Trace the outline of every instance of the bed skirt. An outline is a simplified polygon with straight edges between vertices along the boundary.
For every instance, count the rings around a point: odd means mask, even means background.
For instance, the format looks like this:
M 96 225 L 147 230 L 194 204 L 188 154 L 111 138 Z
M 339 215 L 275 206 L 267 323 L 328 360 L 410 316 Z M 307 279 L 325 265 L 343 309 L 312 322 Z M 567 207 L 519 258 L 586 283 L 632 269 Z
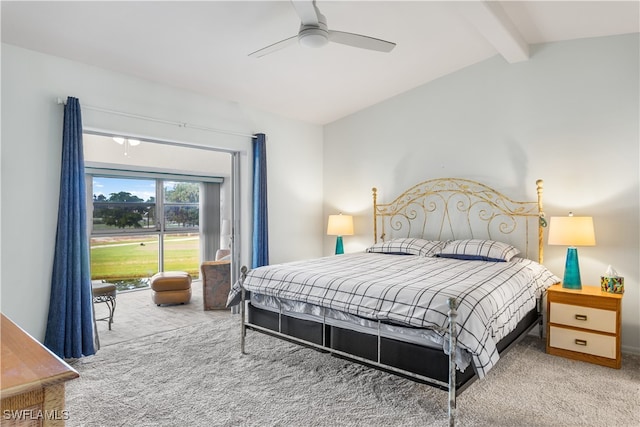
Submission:
M 438 381 L 447 384 L 449 377 L 449 356 L 439 349 L 351 330 L 321 323 L 316 321 L 300 319 L 259 308 L 248 303 L 248 323 L 246 327 L 250 329 L 252 324 L 262 327 L 261 331 L 268 334 L 271 330 L 321 347 L 309 346 L 319 351 L 324 347 L 327 351 L 336 350 L 358 357 L 353 359 L 333 353 L 336 357 L 340 357 L 408 378 L 415 381 L 431 385 L 444 390 L 449 389 L 445 386 L 388 369 L 381 368 L 379 364 L 387 365 L 394 368 Z M 519 323 L 517 327 L 497 344 L 498 352 L 502 354 L 533 328 L 536 324 L 541 325 L 541 314 L 534 308 Z M 456 370 L 456 395 L 460 394 L 467 387 L 478 377 L 471 365 L 463 372 Z M 367 359 L 378 365 L 368 364 Z M 378 340 L 380 349 L 378 356 Z

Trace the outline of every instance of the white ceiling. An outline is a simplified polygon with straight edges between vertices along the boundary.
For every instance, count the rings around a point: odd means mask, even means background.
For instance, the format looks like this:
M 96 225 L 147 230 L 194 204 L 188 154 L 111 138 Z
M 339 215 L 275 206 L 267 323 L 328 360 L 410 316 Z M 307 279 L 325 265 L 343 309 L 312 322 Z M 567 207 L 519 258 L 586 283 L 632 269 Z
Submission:
M 529 45 L 540 43 L 636 32 L 640 32 L 639 1 L 513 1 L 509 2 L 403 1 L 317 1 L 318 8 L 327 18 L 329 29 L 358 33 L 398 43 L 391 53 L 373 52 L 331 43 L 323 48 L 313 49 L 295 45 L 258 59 L 246 56 L 251 52 L 298 33 L 299 19 L 289 1 L 238 1 L 53 2 L 1 2 L 2 42 L 98 66 L 312 123 L 325 124 L 452 72 L 499 54 L 509 62 L 525 60 L 530 56 Z

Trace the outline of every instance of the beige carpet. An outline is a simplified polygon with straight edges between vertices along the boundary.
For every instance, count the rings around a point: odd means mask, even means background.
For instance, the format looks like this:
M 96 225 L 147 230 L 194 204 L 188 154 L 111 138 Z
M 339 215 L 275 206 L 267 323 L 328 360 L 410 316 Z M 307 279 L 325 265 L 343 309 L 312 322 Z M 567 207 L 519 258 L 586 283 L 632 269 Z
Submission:
M 239 353 L 239 316 L 217 313 L 215 317 L 194 325 L 155 334 L 104 347 L 94 356 L 70 362 L 80 372 L 80 378 L 67 383 L 68 426 L 442 426 L 447 424 L 447 393 L 254 332 L 248 331 L 247 356 Z M 640 426 L 640 356 L 624 355 L 622 370 L 617 370 L 551 356 L 544 353 L 543 342 L 530 335 L 505 356 L 483 381 L 477 381 L 458 398 L 459 426 Z

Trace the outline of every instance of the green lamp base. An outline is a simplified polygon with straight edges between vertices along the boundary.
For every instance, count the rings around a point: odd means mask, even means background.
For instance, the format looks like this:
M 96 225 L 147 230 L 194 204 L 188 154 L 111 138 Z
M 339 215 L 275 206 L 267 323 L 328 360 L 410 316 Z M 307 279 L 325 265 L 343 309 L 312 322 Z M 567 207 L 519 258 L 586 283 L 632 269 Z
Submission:
M 564 277 L 562 285 L 563 288 L 579 290 L 582 288 L 581 284 L 581 280 L 579 266 L 577 248 L 575 247 L 569 247 L 567 251 L 567 256 L 565 266 L 565 270 Z
M 342 236 L 337 236 L 336 243 L 335 252 L 336 256 L 338 254 L 344 254 L 344 252 L 343 241 Z

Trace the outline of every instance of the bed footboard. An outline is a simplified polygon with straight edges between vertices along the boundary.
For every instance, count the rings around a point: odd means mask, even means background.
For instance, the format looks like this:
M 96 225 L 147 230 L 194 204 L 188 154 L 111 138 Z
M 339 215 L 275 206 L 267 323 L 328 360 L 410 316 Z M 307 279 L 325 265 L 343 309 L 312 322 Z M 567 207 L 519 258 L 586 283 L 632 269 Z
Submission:
M 455 360 L 457 345 L 455 339 L 449 342 L 451 350 L 448 356 L 440 349 L 421 346 L 417 344 L 399 341 L 389 338 L 354 331 L 330 325 L 319 321 L 303 320 L 253 306 L 247 299 L 248 293 L 243 291 L 241 306 L 241 351 L 245 355 L 246 331 L 250 329 L 351 361 L 400 376 L 421 383 L 447 391 L 449 396 L 448 410 L 449 424 L 454 426 L 457 415 L 456 398 L 478 378 L 471 366 L 463 372 L 456 370 Z M 540 323 L 542 316 L 537 308 L 528 313 L 513 331 L 496 344 L 499 354 L 505 353 Z M 449 302 L 449 337 L 456 337 L 457 301 L 452 298 Z
M 457 301 L 453 298 L 449 298 L 448 302 L 449 308 L 448 314 L 449 330 L 449 394 L 448 411 L 449 425 L 454 426 L 457 413 L 456 408 L 456 367 L 455 360 L 457 345 L 457 332 L 456 328 L 457 308 Z
M 281 313 L 274 313 L 253 307 L 246 299 L 247 294 L 243 284 L 247 271 L 247 267 L 242 267 L 241 271 L 242 275 L 240 281 L 242 289 L 241 294 L 241 352 L 246 355 L 246 329 L 254 330 L 327 353 L 331 353 L 337 356 L 423 383 L 448 391 L 449 395 L 448 412 L 449 426 L 455 425 L 456 411 L 456 396 L 476 379 L 476 374 L 468 369 L 466 374 L 457 372 L 455 360 L 457 344 L 456 331 L 457 301 L 453 298 L 449 298 L 449 345 L 450 351 L 448 356 L 444 356 L 448 362 L 448 378 L 439 379 L 417 373 L 413 370 L 404 369 L 384 362 L 391 359 L 384 351 L 394 340 L 376 336 L 377 348 L 375 356 L 358 355 L 353 352 L 343 350 L 332 337 L 332 331 L 336 328 L 325 323 L 319 324 L 315 322 L 291 318 Z M 433 354 L 444 355 L 441 351 L 423 348 Z M 399 345 L 407 345 L 422 348 L 418 345 L 398 342 Z M 394 351 L 398 354 L 403 352 Z

